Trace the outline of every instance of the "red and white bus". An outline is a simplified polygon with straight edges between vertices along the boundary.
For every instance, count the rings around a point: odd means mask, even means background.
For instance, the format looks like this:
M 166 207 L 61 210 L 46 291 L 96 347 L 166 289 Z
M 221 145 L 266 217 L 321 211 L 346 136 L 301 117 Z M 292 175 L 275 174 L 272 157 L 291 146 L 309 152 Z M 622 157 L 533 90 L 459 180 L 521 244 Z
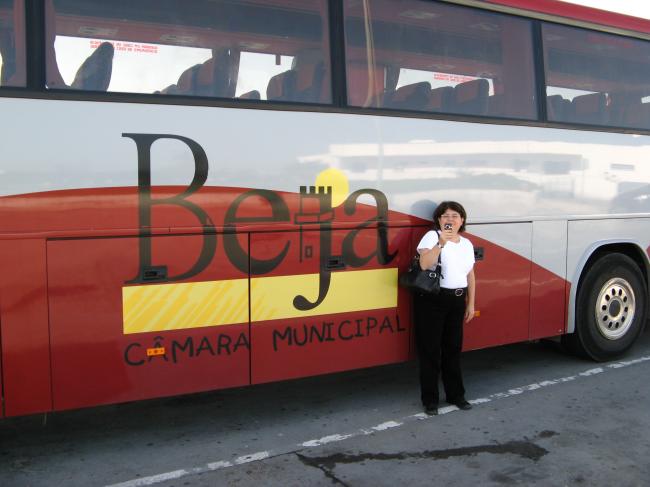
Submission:
M 650 227 L 650 22 L 550 0 L 167 0 L 0 0 L 0 117 L 0 317 L 3 417 L 234 387 L 403 361 L 413 358 L 410 295 L 397 287 L 397 274 L 407 266 L 419 237 L 427 230 L 435 202 L 453 198 L 468 209 L 468 233 L 477 251 L 477 317 L 466 327 L 465 350 L 558 336 L 572 349 L 599 361 L 624 353 L 641 333 L 647 316 Z

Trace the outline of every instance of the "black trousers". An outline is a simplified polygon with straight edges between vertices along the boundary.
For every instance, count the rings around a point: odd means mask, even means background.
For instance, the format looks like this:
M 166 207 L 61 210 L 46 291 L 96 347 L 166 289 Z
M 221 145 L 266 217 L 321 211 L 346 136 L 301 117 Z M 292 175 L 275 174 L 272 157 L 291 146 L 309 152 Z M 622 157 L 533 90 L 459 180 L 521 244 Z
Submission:
M 435 296 L 419 295 L 414 295 L 416 342 L 419 360 L 421 394 L 422 404 L 439 404 L 438 378 L 441 374 L 447 401 L 452 402 L 459 399 L 464 398 L 465 391 L 463 383 L 460 360 L 463 338 L 464 315 L 466 306 L 466 292 L 461 296 L 456 296 L 453 291 L 442 290 L 441 294 Z

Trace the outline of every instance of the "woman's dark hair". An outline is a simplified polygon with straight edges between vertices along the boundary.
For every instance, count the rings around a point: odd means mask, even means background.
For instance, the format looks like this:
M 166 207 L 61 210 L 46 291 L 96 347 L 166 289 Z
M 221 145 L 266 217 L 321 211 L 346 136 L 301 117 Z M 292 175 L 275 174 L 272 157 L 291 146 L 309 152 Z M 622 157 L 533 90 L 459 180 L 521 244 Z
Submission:
M 458 232 L 465 232 L 466 212 L 464 208 L 460 203 L 453 201 L 443 201 L 436 207 L 433 213 L 433 226 L 434 230 L 441 230 L 439 223 L 439 218 L 449 209 L 458 213 L 459 213 L 463 220 L 463 222 Z

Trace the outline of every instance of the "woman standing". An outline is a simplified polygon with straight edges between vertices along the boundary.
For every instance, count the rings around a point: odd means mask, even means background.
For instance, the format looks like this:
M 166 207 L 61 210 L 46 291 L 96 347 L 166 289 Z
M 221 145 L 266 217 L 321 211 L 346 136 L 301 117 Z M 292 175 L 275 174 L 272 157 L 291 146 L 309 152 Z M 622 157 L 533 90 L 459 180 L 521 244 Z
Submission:
M 453 201 L 444 201 L 437 206 L 433 215 L 433 229 L 424 235 L 417 247 L 422 269 L 434 269 L 440 256 L 442 265 L 441 289 L 439 295 L 428 295 L 416 294 L 414 299 L 415 311 L 416 339 L 419 358 L 420 372 L 421 398 L 426 414 L 437 415 L 439 401 L 438 378 L 441 374 L 447 402 L 465 410 L 472 409 L 465 397 L 460 361 L 463 338 L 463 325 L 474 317 L 475 289 L 475 279 L 473 267 L 475 262 L 473 246 L 469 240 L 460 235 L 465 229 L 466 213 L 462 205 Z

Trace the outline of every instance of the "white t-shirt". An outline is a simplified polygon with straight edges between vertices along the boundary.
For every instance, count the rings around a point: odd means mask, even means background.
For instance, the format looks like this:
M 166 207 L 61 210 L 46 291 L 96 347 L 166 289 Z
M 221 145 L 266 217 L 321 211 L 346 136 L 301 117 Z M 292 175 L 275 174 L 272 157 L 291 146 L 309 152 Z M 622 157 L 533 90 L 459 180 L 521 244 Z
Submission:
M 458 243 L 447 241 L 444 246 L 441 252 L 442 275 L 441 282 L 441 287 L 450 289 L 463 288 L 468 287 L 467 275 L 472 269 L 475 262 L 473 245 L 469 240 L 459 235 L 460 239 Z M 424 235 L 417 247 L 419 254 L 422 251 L 431 249 L 438 243 L 438 232 L 431 230 Z M 433 269 L 437 265 L 437 261 L 433 265 Z

